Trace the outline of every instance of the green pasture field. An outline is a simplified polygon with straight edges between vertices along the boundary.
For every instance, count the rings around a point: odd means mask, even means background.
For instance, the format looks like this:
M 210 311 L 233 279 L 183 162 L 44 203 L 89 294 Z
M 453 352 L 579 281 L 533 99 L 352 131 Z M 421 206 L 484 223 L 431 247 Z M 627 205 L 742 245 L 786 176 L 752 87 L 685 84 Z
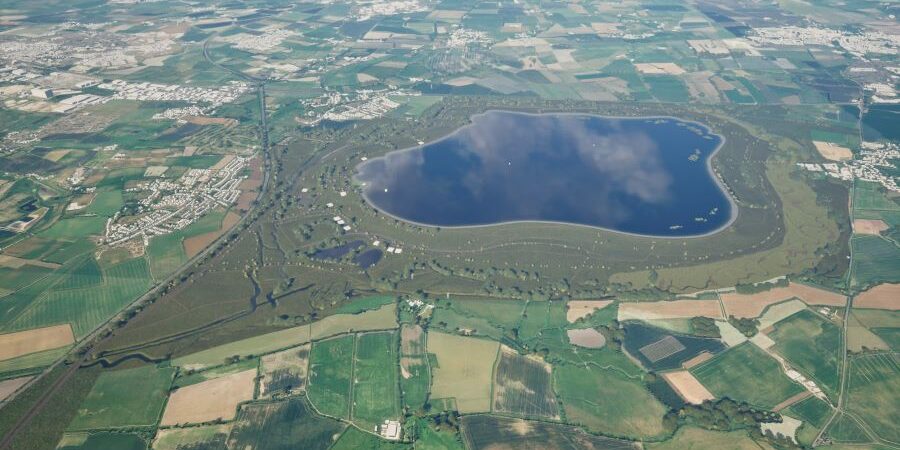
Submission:
M 124 204 L 123 196 L 121 190 L 106 190 L 97 193 L 91 202 L 83 211 L 84 213 L 91 214 L 95 214 L 104 218 L 105 219 L 112 216 L 121 209 Z
M 28 264 L 17 268 L 5 267 L 0 266 L 0 289 L 14 291 L 35 282 L 50 273 L 53 269 Z
M 523 356 L 508 348 L 502 346 L 499 359 L 495 373 L 493 395 L 493 411 L 513 414 L 527 417 L 538 416 L 553 419 L 558 419 L 559 413 L 555 394 L 552 385 L 552 370 L 550 365 L 536 357 Z
M 614 370 L 605 369 L 594 366 L 578 366 L 570 364 L 554 366 L 554 384 L 567 419 L 570 423 L 583 425 L 592 431 L 614 436 L 639 438 L 660 436 L 664 431 L 662 418 L 667 409 L 647 389 L 639 379 L 631 379 Z
M 844 413 L 842 413 L 832 422 L 827 431 L 827 436 L 839 443 L 863 443 L 870 442 L 870 440 L 858 422 L 852 417 Z
M 150 263 L 150 268 L 154 278 L 160 280 L 176 270 L 188 260 L 183 244 L 184 240 L 190 237 L 220 230 L 225 211 L 216 210 L 207 214 L 185 228 L 168 234 L 152 238 L 146 252 Z
M 559 424 L 486 415 L 467 415 L 462 418 L 461 433 L 467 448 L 472 450 L 505 449 L 577 450 L 586 449 L 631 450 L 636 448 L 633 442 L 602 436 L 591 435 L 578 428 Z
M 823 401 L 815 397 L 810 397 L 792 405 L 784 412 L 790 416 L 796 417 L 813 426 L 819 428 L 823 426 L 832 413 L 831 407 Z
M 863 288 L 885 282 L 895 282 L 900 281 L 900 247 L 891 241 L 877 236 L 854 236 L 851 242 L 854 251 L 853 256 L 853 285 L 858 288 Z
M 741 430 L 726 432 L 707 430 L 695 427 L 682 427 L 668 440 L 658 443 L 645 443 L 646 449 L 659 450 L 684 450 L 726 448 L 734 450 L 757 450 L 761 448 L 760 444 L 751 439 L 746 431 Z
M 172 389 L 179 388 L 196 384 L 209 380 L 253 369 L 258 369 L 259 365 L 259 359 L 250 359 L 242 360 L 233 364 L 223 366 L 219 366 L 208 370 L 190 373 L 179 373 L 172 383 Z
M 431 373 L 426 354 L 426 333 L 417 325 L 403 324 L 401 330 L 400 363 L 400 386 L 402 406 L 416 412 L 423 407 L 428 397 L 431 384 Z
M 465 448 L 458 435 L 452 432 L 435 428 L 425 419 L 420 419 L 416 421 L 417 438 L 414 445 L 415 450 L 464 450 Z
M 816 382 L 819 386 L 833 396 L 839 389 L 840 373 L 841 329 L 808 309 L 799 312 L 776 324 L 773 332 L 769 333 L 769 337 L 776 342 L 774 349 L 778 354 L 787 359 L 790 363 Z
M 862 420 L 878 435 L 884 439 L 895 442 L 900 441 L 900 430 L 896 425 L 900 420 L 900 404 L 896 399 L 896 393 L 900 391 L 900 356 L 894 353 L 878 353 L 853 357 L 850 364 L 849 390 L 848 400 L 849 410 Z
M 433 378 L 431 392 L 431 399 L 454 398 L 459 413 L 468 413 L 489 411 L 491 404 L 491 383 L 494 365 L 499 349 L 499 343 L 487 340 L 435 332 L 429 332 L 427 338 L 427 352 L 434 355 L 435 364 L 431 367 Z
M 104 371 L 97 380 L 88 395 L 80 406 L 76 417 L 69 425 L 68 429 L 72 431 L 143 426 L 155 426 L 159 419 L 175 372 L 175 369 L 160 369 L 153 366 L 144 366 L 135 369 L 113 370 Z
M 227 357 L 235 356 L 260 355 L 295 346 L 343 333 L 358 331 L 382 330 L 396 328 L 396 304 L 390 303 L 378 309 L 355 314 L 341 314 L 329 316 L 310 325 L 303 325 L 232 342 L 174 359 L 172 365 L 198 368 L 222 365 Z
M 310 342 L 309 331 L 309 324 L 291 328 L 233 342 L 174 359 L 171 363 L 175 366 L 197 369 L 216 366 L 224 364 L 226 359 L 235 356 L 261 355 L 274 352 L 281 349 L 297 346 Z
M 89 256 L 85 258 L 76 266 L 75 266 L 61 282 L 54 286 L 54 289 L 60 291 L 70 289 L 75 289 L 91 287 L 101 284 L 103 280 L 102 272 L 100 266 L 94 258 Z
M 345 426 L 336 420 L 316 415 L 303 398 L 292 398 L 281 402 L 244 405 L 239 412 L 228 439 L 230 449 L 298 449 L 325 450 L 329 448 Z
M 533 301 L 528 303 L 526 307 L 518 329 L 518 335 L 519 339 L 525 342 L 538 338 L 542 331 L 549 328 L 561 328 L 567 326 L 565 302 L 557 301 L 535 302 Z
M 396 298 L 389 296 L 371 296 L 354 300 L 336 309 L 334 314 L 358 314 L 372 310 L 377 310 L 386 305 L 396 302 Z
M 309 365 L 309 383 L 307 389 L 309 399 L 319 412 L 326 415 L 345 419 L 349 418 L 352 388 L 351 384 L 355 339 L 352 334 L 314 343 L 312 347 Z
M 39 372 L 41 369 L 50 365 L 65 355 L 72 346 L 66 346 L 60 348 L 48 350 L 21 356 L 16 358 L 0 361 L 0 379 L 8 379 L 31 374 Z
M 853 205 L 854 210 L 896 211 L 900 211 L 900 204 L 887 198 L 884 193 L 884 188 L 877 183 L 864 181 L 856 181 L 853 191 L 854 192 Z
M 396 311 L 397 307 L 396 303 L 389 303 L 377 309 L 367 311 L 357 314 L 339 314 L 326 317 L 311 324 L 311 336 L 313 340 L 319 339 L 342 333 L 393 329 L 398 327 Z
M 355 450 L 359 449 L 376 450 L 405 450 L 414 448 L 408 444 L 389 442 L 371 433 L 362 431 L 355 427 L 349 425 L 330 449 L 331 450 Z M 419 448 L 417 444 L 415 448 Z
M 75 216 L 64 218 L 56 223 L 50 228 L 39 233 L 39 236 L 52 239 L 84 239 L 91 235 L 98 235 L 102 234 L 105 228 L 107 217 L 99 216 Z
M 791 381 L 783 372 L 778 362 L 750 342 L 746 342 L 728 350 L 708 361 L 691 369 L 691 373 L 718 398 L 726 397 L 739 401 L 745 401 L 756 406 L 769 409 L 791 396 L 804 391 L 801 386 Z
M 182 429 L 174 428 L 158 431 L 152 445 L 152 450 L 181 450 L 185 449 L 204 450 L 211 450 L 215 448 L 223 448 L 231 430 L 232 424 L 226 424 L 224 425 L 209 425 L 205 426 L 184 428 Z
M 441 329 L 449 333 L 456 333 L 462 330 L 466 330 L 470 334 L 476 336 L 485 336 L 495 340 L 501 340 L 504 334 L 504 330 L 486 318 L 475 315 L 466 315 L 457 311 L 455 308 L 436 307 L 432 313 L 432 321 L 436 329 Z
M 355 358 L 353 365 L 353 382 L 352 419 L 361 426 L 370 428 L 380 424 L 386 419 L 396 420 L 400 415 L 400 394 L 398 388 L 398 372 L 397 337 L 394 332 L 374 332 L 357 335 Z
M 82 433 L 69 433 L 65 434 L 56 449 L 59 450 L 86 450 L 105 449 L 128 450 L 145 450 L 147 447 L 147 442 L 137 434 L 104 432 L 92 433 L 80 432 Z
M 71 323 L 76 338 L 80 338 L 111 317 L 149 288 L 151 283 L 145 258 L 136 258 L 103 268 L 103 283 L 99 286 L 62 290 L 52 289 L 48 291 L 21 313 L 10 326 L 10 329 L 28 329 L 63 323 Z

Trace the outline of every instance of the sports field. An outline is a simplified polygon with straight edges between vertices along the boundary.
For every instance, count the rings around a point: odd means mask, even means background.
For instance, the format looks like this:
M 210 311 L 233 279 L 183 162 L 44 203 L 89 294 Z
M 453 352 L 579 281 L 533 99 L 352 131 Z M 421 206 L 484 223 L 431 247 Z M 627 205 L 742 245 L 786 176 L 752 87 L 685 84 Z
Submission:
M 135 426 L 154 426 L 158 422 L 175 370 L 171 369 L 159 369 L 153 366 L 144 366 L 135 369 L 109 370 L 102 373 L 93 386 L 87 397 L 79 407 L 77 415 L 69 425 L 68 430 L 108 429 Z
M 455 398 L 459 413 L 469 413 L 491 411 L 491 388 L 493 371 L 499 348 L 499 343 L 487 340 L 435 332 L 429 332 L 427 339 L 427 351 L 435 355 L 437 364 L 432 367 L 433 380 L 431 391 L 431 399 Z
M 743 401 L 764 408 L 771 408 L 793 395 L 802 392 L 803 388 L 789 379 L 783 372 L 777 361 L 753 344 L 748 342 L 732 348 L 712 359 L 691 369 L 690 372 L 711 392 L 717 397 L 728 397 L 734 400 Z

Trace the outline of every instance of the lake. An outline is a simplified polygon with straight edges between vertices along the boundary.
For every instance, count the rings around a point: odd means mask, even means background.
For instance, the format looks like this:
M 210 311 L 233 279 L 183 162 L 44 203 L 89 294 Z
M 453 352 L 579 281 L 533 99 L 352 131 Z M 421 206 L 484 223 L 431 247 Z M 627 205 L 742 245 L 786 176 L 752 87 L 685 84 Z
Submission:
M 472 117 L 472 123 L 439 140 L 365 161 L 358 166 L 356 180 L 362 184 L 365 199 L 377 209 L 405 221 L 432 226 L 480 226 L 522 221 L 562 222 L 642 235 L 665 236 L 690 236 L 710 233 L 727 225 L 733 217 L 732 204 L 710 170 L 709 159 L 724 140 L 703 125 L 673 118 L 614 118 L 580 114 L 527 114 L 492 110 Z

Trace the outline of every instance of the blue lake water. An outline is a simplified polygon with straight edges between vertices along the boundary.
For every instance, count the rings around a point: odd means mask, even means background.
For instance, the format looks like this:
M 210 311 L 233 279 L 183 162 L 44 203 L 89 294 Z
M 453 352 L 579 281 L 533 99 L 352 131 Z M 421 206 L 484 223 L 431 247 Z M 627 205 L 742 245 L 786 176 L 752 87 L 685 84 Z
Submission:
M 726 225 L 732 217 L 732 204 L 709 170 L 708 161 L 723 139 L 700 124 L 669 118 L 614 118 L 574 114 L 549 114 L 533 115 L 493 110 L 473 117 L 472 124 L 436 141 L 369 160 L 357 166 L 357 181 L 363 184 L 364 196 L 375 208 L 405 221 L 436 226 L 475 226 L 520 221 L 548 221 L 600 227 L 622 232 L 659 236 L 687 236 L 709 233 Z

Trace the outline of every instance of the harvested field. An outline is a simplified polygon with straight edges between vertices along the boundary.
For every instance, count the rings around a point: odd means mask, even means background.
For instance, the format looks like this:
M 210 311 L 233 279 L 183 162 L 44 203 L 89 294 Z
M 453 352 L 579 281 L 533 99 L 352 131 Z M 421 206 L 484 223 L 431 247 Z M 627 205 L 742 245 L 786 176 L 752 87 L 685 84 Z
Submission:
M 501 346 L 501 355 L 496 371 L 493 404 L 493 410 L 528 416 L 541 416 L 553 419 L 558 419 L 558 408 L 551 380 L 552 369 L 550 365 L 538 357 L 521 355 L 516 351 L 505 346 Z
M 850 149 L 833 143 L 820 141 L 813 141 L 814 146 L 823 158 L 833 161 L 840 161 L 852 159 L 853 155 L 852 151 Z
M 858 295 L 853 302 L 853 307 L 864 308 L 881 309 L 896 310 L 900 310 L 900 284 L 880 284 Z
M 852 226 L 853 232 L 859 234 L 880 235 L 884 231 L 888 230 L 889 226 L 884 221 L 875 219 L 854 219 Z
M 585 317 L 591 314 L 595 311 L 604 308 L 613 302 L 610 300 L 575 300 L 567 302 L 566 306 L 567 306 L 566 318 L 569 323 L 573 323 L 580 319 Z
M 704 351 L 696 356 L 686 361 L 682 362 L 682 367 L 685 369 L 689 369 L 706 361 L 710 359 L 715 355 L 707 351 Z
M 437 365 L 433 370 L 433 381 L 431 397 L 435 399 L 448 398 L 455 398 L 457 407 L 460 413 L 488 412 L 491 407 L 491 391 L 493 366 L 497 357 L 499 346 L 499 342 L 433 332 L 428 334 L 427 348 L 429 353 L 436 354 Z
M 32 377 L 27 376 L 23 377 L 17 378 L 0 381 L 0 402 L 1 402 L 18 390 L 22 386 L 28 382 Z
M 753 294 L 741 294 L 734 292 L 720 295 L 727 315 L 742 318 L 754 318 L 760 316 L 767 306 L 794 298 L 798 298 L 807 303 L 813 305 L 844 306 L 847 298 L 841 294 L 797 283 L 792 283 L 788 286 L 776 288 L 766 291 Z
M 306 384 L 310 345 L 306 344 L 300 347 L 268 355 L 261 358 L 261 371 L 263 375 L 260 391 L 262 397 L 270 397 L 275 393 L 294 394 L 303 391 Z
M 668 372 L 661 375 L 669 384 L 686 402 L 694 404 L 699 404 L 707 400 L 713 400 L 715 397 L 689 372 L 685 370 L 682 371 Z
M 571 344 L 581 347 L 594 349 L 601 348 L 606 344 L 606 340 L 603 334 L 593 328 L 587 328 L 583 329 L 573 329 L 567 330 L 567 336 Z
M 474 450 L 621 450 L 638 448 L 636 444 L 629 441 L 588 434 L 576 427 L 486 415 L 464 416 L 462 420 L 461 432 L 467 448 Z
M 805 390 L 793 396 L 792 396 L 787 399 L 776 405 L 772 409 L 773 411 L 778 412 L 807 398 L 813 394 L 809 391 Z
M 224 448 L 228 436 L 232 428 L 232 424 L 222 424 L 197 427 L 183 428 L 174 428 L 159 430 L 153 442 L 152 450 L 177 450 L 197 448 L 197 449 L 214 448 Z
M 190 123 L 200 125 L 218 125 L 229 126 L 238 125 L 238 120 L 231 118 L 224 118 L 201 116 L 190 116 L 185 118 L 189 124 Z
M 188 258 L 195 256 L 226 232 L 240 220 L 240 216 L 233 212 L 228 212 L 222 222 L 220 229 L 215 231 L 194 236 L 185 239 L 183 243 L 185 252 Z
M 63 347 L 74 343 L 74 337 L 70 324 L 65 324 L 5 334 L 0 334 L 0 361 L 6 360 L 33 353 Z
M 682 75 L 686 71 L 674 63 L 637 63 L 633 65 L 641 74 L 658 75 Z
M 199 423 L 211 421 L 218 419 L 229 420 L 233 419 L 237 412 L 237 406 L 242 402 L 253 399 L 257 370 L 248 370 L 242 372 L 203 382 L 176 390 L 171 394 L 160 425 L 172 425 L 190 423 Z
M 619 304 L 618 321 L 631 320 L 642 320 L 688 318 L 700 316 L 716 319 L 723 319 L 718 300 L 673 300 L 671 301 L 624 303 Z
M 796 300 L 792 300 L 787 302 L 777 304 L 769 307 L 759 319 L 758 330 L 765 330 L 779 322 L 799 312 L 807 309 L 807 306 L 802 301 Z
M 425 347 L 425 335 L 423 329 L 418 325 L 410 325 L 404 324 L 401 330 L 401 355 L 420 355 L 424 353 Z
M 728 321 L 716 321 L 716 325 L 720 332 L 720 338 L 728 347 L 733 347 L 746 341 L 747 337 L 742 333 Z
M 396 303 L 391 303 L 381 307 L 381 308 L 357 314 L 338 314 L 326 317 L 320 321 L 314 322 L 310 325 L 310 333 L 313 340 L 321 339 L 343 333 L 393 329 L 398 327 L 396 316 Z

